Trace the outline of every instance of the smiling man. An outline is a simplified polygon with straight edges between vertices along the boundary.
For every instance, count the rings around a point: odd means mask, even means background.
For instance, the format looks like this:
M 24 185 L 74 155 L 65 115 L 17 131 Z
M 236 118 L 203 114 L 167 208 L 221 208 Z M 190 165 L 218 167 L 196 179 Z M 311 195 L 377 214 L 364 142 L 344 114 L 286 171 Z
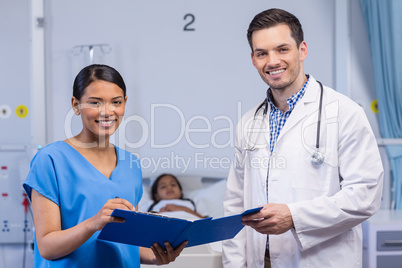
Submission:
M 248 225 L 234 239 L 223 242 L 223 262 L 225 267 L 344 267 L 362 267 L 362 232 L 360 223 L 374 214 L 380 208 L 383 182 L 383 168 L 375 138 L 362 108 L 351 100 L 330 88 L 325 87 L 312 76 L 304 73 L 303 63 L 308 54 L 307 44 L 304 40 L 302 26 L 295 16 L 284 10 L 270 9 L 257 14 L 250 24 L 247 35 L 251 50 L 251 61 L 268 87 L 266 99 L 258 106 L 246 113 L 238 124 L 234 160 L 228 178 L 224 204 L 226 217 L 254 207 L 264 206 L 260 212 L 243 217 L 243 224 Z M 284 159 L 279 166 L 276 159 Z M 268 158 L 268 163 L 260 160 Z

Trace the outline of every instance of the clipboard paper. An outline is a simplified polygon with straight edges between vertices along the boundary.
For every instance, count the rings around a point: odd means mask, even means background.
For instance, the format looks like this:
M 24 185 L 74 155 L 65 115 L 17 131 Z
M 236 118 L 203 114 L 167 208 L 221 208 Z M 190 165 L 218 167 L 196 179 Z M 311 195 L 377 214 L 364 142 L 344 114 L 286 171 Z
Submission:
M 260 207 L 248 210 L 240 214 L 216 219 L 208 218 L 191 221 L 183 219 L 164 217 L 132 211 L 116 209 L 110 215 L 126 219 L 124 223 L 120 223 L 114 222 L 106 224 L 100 233 L 98 239 L 150 248 L 153 243 L 157 242 L 165 249 L 164 242 L 169 242 L 174 249 L 187 239 L 188 243 L 186 247 L 190 247 L 199 245 L 233 238 L 244 227 L 241 218 L 245 215 L 257 212 L 262 209 Z

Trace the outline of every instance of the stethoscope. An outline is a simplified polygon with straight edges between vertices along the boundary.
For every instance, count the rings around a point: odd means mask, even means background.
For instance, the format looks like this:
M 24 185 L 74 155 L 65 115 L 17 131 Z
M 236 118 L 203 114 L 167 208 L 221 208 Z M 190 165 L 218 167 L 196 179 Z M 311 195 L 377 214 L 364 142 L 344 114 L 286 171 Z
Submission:
M 324 161 L 324 155 L 320 152 L 319 147 L 320 147 L 319 142 L 320 137 L 321 121 L 322 104 L 323 98 L 323 86 L 321 82 L 317 81 L 319 83 L 320 87 L 320 98 L 318 116 L 316 135 L 316 143 L 314 152 L 312 154 L 311 158 L 311 162 L 315 165 L 321 165 Z M 262 107 L 263 109 L 263 121 L 268 111 L 268 106 L 269 104 L 267 98 L 257 107 L 255 114 L 254 113 L 253 125 L 252 129 L 254 128 L 255 120 L 256 122 L 255 118 L 258 112 Z M 255 144 L 252 147 L 248 148 L 243 148 L 248 151 L 253 151 L 256 149 Z M 261 132 L 257 133 L 260 134 Z

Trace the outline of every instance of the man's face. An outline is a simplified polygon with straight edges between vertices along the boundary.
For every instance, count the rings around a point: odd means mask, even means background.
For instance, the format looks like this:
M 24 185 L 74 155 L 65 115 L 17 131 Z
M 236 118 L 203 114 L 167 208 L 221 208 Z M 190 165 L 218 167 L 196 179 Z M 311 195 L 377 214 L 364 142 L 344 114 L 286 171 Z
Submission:
M 281 90 L 292 89 L 297 86 L 301 88 L 300 81 L 304 81 L 304 72 L 302 64 L 308 53 L 307 46 L 303 40 L 298 49 L 296 42 L 291 35 L 291 30 L 286 24 L 280 24 L 279 25 L 253 32 L 252 39 L 253 51 L 251 55 L 253 64 L 255 66 L 264 82 L 268 84 L 273 90 Z

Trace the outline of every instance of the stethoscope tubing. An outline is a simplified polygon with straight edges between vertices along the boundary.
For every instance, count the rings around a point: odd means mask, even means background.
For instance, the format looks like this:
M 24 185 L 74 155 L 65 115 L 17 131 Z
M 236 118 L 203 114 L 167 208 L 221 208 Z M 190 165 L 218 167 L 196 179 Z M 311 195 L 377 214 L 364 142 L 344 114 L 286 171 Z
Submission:
M 321 82 L 317 81 L 319 83 L 320 87 L 320 97 L 319 104 L 318 117 L 316 135 L 316 141 L 315 150 L 313 154 L 312 155 L 312 163 L 315 165 L 320 165 L 322 164 L 324 160 L 324 156 L 323 155 L 319 150 L 320 145 L 319 142 L 320 138 L 321 122 L 322 107 L 323 99 L 323 86 Z M 254 121 L 253 128 L 255 127 L 254 126 L 257 114 L 262 107 L 263 109 L 263 117 L 264 119 L 267 114 L 268 110 L 268 104 L 269 106 L 268 99 L 267 101 L 268 95 L 267 97 L 257 108 L 254 115 Z M 248 149 L 246 148 L 247 151 L 251 151 L 255 150 L 255 144 L 253 147 Z
M 319 147 L 319 140 L 320 136 L 321 122 L 322 104 L 323 100 L 323 86 L 321 82 L 317 81 L 319 83 L 320 87 L 320 99 L 318 115 L 317 127 L 316 140 L 316 148 L 318 151 Z

